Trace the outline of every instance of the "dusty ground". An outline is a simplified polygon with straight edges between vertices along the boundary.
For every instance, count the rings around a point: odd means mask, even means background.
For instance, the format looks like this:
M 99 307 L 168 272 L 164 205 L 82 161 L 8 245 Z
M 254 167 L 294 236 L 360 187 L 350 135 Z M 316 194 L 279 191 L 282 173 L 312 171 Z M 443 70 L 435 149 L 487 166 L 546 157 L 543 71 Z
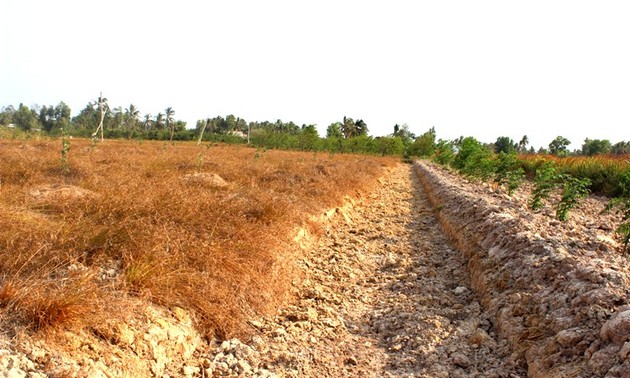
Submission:
M 490 321 L 471 290 L 465 263 L 460 255 L 450 247 L 446 236 L 440 231 L 432 210 L 409 166 L 400 166 L 382 181 L 382 186 L 351 211 L 327 226 L 326 233 L 298 264 L 304 271 L 304 280 L 297 285 L 295 302 L 279 311 L 277 316 L 251 321 L 257 335 L 245 345 L 236 340 L 226 341 L 205 355 L 206 375 L 227 375 L 298 377 L 515 377 L 526 376 L 523 361 L 513 357 L 506 341 L 498 339 Z
M 337 210 L 337 215 L 322 223 L 326 231 L 317 239 L 302 235 L 303 255 L 296 263 L 302 278 L 294 282 L 294 295 L 274 316 L 250 319 L 252 338 L 207 343 L 195 335 L 187 315 L 163 308 L 160 316 L 148 317 L 147 324 L 114 328 L 111 335 L 96 335 L 115 344 L 104 347 L 101 339 L 78 343 L 84 352 L 60 356 L 43 347 L 15 349 L 0 337 L 0 377 L 38 377 L 37 372 L 59 372 L 69 376 L 120 376 L 131 374 L 123 366 L 134 359 L 141 359 L 132 375 L 179 376 L 309 377 L 501 377 L 630 376 L 630 336 L 629 269 L 612 236 L 615 219 L 609 215 L 598 215 L 605 200 L 592 198 L 574 212 L 569 223 L 558 223 L 549 209 L 534 213 L 526 211 L 527 193 L 526 187 L 511 198 L 492 186 L 471 183 L 431 165 L 398 166 L 382 179 L 382 185 L 352 206 Z M 102 355 L 119 356 L 111 361 Z M 72 368 L 60 369 L 62 363 Z

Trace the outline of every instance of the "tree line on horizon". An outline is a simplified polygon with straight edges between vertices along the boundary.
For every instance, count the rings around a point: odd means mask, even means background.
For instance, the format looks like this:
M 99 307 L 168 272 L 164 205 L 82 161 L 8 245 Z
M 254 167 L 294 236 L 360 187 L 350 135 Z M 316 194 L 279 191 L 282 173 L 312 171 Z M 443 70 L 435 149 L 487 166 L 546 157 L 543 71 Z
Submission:
M 175 111 L 171 106 L 154 116 L 149 113 L 142 115 L 134 103 L 126 107 L 110 107 L 106 98 L 99 97 L 96 101 L 91 101 L 73 118 L 70 107 L 62 101 L 56 106 L 27 106 L 20 103 L 17 108 L 11 105 L 0 108 L 0 125 L 11 126 L 23 131 L 43 131 L 54 137 L 63 134 L 91 138 L 100 122 L 102 105 L 104 136 L 108 138 L 224 142 L 229 143 L 247 143 L 260 147 L 297 150 L 379 154 L 383 155 L 432 156 L 437 149 L 451 149 L 456 153 L 462 142 L 463 136 L 454 140 L 436 140 L 436 133 L 433 127 L 417 137 L 406 124 L 394 125 L 392 133 L 386 136 L 376 137 L 368 135 L 368 125 L 362 120 L 344 116 L 342 120 L 331 124 L 327 127 L 325 137 L 320 137 L 315 124 L 298 125 L 291 121 L 248 121 L 235 115 L 220 116 L 198 120 L 194 128 L 187 128 L 187 122 L 175 119 Z M 623 141 L 613 144 L 608 140 L 586 138 L 581 149 L 570 152 L 567 147 L 572 143 L 561 135 L 551 141 L 547 148 L 533 149 L 526 134 L 518 143 L 508 137 L 500 135 L 494 143 L 483 144 L 494 153 L 553 154 L 557 156 L 611 154 L 630 154 L 630 141 Z

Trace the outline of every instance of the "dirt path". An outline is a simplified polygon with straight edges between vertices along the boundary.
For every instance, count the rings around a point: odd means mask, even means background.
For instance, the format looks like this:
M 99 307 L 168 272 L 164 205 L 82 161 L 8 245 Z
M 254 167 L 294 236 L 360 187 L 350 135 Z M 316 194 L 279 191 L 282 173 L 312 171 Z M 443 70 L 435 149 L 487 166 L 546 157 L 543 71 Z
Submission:
M 279 312 L 275 317 L 251 322 L 259 333 L 248 344 L 242 344 L 237 340 L 226 341 L 207 356 L 205 374 L 222 375 L 298 377 L 340 377 L 347 376 L 380 377 L 518 377 L 526 375 L 524 365 L 517 359 L 512 357 L 506 341 L 498 341 L 491 324 L 471 290 L 465 263 L 458 253 L 450 247 L 447 237 L 440 231 L 432 210 L 410 166 L 400 166 L 382 180 L 382 185 L 350 214 L 351 222 L 340 220 L 333 223 L 312 251 L 300 263 L 306 278 L 298 288 L 295 303 Z

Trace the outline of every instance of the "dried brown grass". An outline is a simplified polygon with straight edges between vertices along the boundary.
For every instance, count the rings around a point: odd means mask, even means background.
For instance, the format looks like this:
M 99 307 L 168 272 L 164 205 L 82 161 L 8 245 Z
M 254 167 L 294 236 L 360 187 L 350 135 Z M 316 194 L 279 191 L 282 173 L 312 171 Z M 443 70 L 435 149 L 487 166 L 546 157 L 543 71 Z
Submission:
M 283 299 L 291 279 L 291 233 L 299 226 L 308 225 L 309 216 L 323 209 L 339 205 L 344 195 L 354 195 L 372 185 L 384 166 L 395 164 L 394 160 L 353 155 L 315 156 L 311 153 L 267 151 L 257 156 L 253 149 L 224 146 L 166 145 L 162 143 L 110 141 L 92 148 L 88 141 L 72 140 L 69 158 L 70 172 L 61 169 L 59 140 L 26 142 L 0 140 L 0 310 L 13 325 L 31 330 L 70 324 L 88 326 L 104 316 L 117 316 L 113 308 L 125 308 L 125 295 L 133 295 L 161 305 L 187 308 L 194 313 L 200 329 L 209 336 L 229 337 L 243 332 L 246 318 L 254 313 L 271 311 Z M 215 174 L 226 181 L 227 185 L 208 184 L 207 180 L 185 178 L 197 173 Z M 113 280 L 102 273 L 113 267 L 116 273 Z

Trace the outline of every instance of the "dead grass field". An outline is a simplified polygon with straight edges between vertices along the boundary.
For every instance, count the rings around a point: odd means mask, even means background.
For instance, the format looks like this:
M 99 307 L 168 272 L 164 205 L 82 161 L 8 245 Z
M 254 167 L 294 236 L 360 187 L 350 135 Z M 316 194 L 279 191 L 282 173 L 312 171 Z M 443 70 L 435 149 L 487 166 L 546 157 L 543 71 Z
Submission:
M 0 320 L 3 329 L 34 331 L 69 326 L 83 327 L 123 318 L 132 296 L 169 307 L 182 307 L 192 312 L 201 331 L 209 336 L 228 337 L 243 332 L 244 320 L 253 313 L 270 311 L 281 301 L 292 278 L 290 242 L 296 227 L 308 224 L 310 215 L 340 204 L 344 195 L 354 196 L 374 183 L 383 167 L 395 164 L 394 159 L 346 155 L 336 155 L 258 150 L 242 147 L 153 142 L 109 141 L 92 147 L 88 140 L 70 140 L 69 170 L 64 170 L 61 161 L 61 144 L 60 140 L 0 141 Z

